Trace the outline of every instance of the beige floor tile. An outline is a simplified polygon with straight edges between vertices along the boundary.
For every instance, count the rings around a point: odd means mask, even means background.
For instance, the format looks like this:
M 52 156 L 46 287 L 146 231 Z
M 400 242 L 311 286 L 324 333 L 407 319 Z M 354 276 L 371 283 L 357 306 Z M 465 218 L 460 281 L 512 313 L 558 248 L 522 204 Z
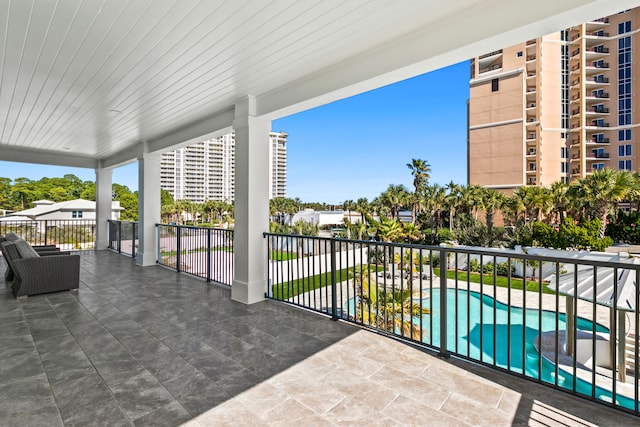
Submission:
M 240 402 L 236 400 L 230 400 L 202 414 L 195 419 L 200 425 L 192 427 L 200 426 L 205 427 L 214 426 L 229 427 L 242 425 L 250 427 L 264 425 L 265 421 L 259 417 Z
M 267 423 L 299 421 L 316 415 L 313 411 L 300 403 L 294 399 L 289 398 L 281 403 L 265 414 L 263 418 Z
M 414 356 L 408 355 L 403 353 L 401 348 L 396 351 L 390 351 L 382 347 L 378 348 L 374 348 L 373 351 L 366 353 L 367 357 L 375 361 L 383 364 L 387 366 L 410 375 L 418 376 L 428 368 L 430 364 L 426 356 L 420 359 Z
M 508 414 L 499 410 L 495 407 L 485 405 L 477 400 L 469 398 L 465 395 L 454 392 L 449 397 L 440 410 L 440 411 L 467 423 L 476 426 L 510 426 L 514 418 L 513 414 Z
M 469 426 L 465 422 L 433 408 L 423 405 L 416 401 L 405 396 L 399 396 L 386 407 L 381 413 L 393 419 L 397 422 L 407 426 L 421 426 L 430 425 L 442 427 L 451 426 Z
M 477 401 L 487 407 L 497 408 L 503 393 L 503 388 L 489 383 L 478 381 L 474 377 L 466 375 L 460 370 L 443 369 L 440 367 L 431 365 L 421 376 L 424 380 L 438 384 L 440 384 L 449 391 L 462 395 L 471 400 Z
M 437 383 L 426 381 L 422 378 L 418 376 L 412 376 L 407 374 L 385 366 L 369 379 L 375 382 L 402 395 L 403 395 L 432 408 L 439 409 L 447 399 L 450 393 L 445 387 L 441 386 Z
M 290 397 L 287 393 L 268 383 L 262 383 L 237 396 L 234 400 L 237 402 L 242 404 L 252 412 L 258 416 L 264 416 L 265 414 L 284 401 L 290 398 Z
M 346 394 L 336 389 L 327 387 L 323 384 L 317 381 L 302 381 L 298 383 L 288 383 L 282 390 L 310 409 L 319 414 L 323 414 L 333 407 L 346 397 Z
M 350 397 L 342 401 L 325 414 L 324 418 L 340 426 L 353 426 L 360 425 L 385 427 L 394 426 L 401 426 L 402 424 L 380 413 L 381 407 L 376 407 L 366 400 L 370 397 L 368 393 L 363 393 L 361 398 Z
M 302 426 L 307 427 L 329 427 L 337 425 L 328 420 L 318 415 L 314 415 L 307 418 L 291 421 L 276 422 L 268 423 L 269 427 L 298 427 Z
M 395 391 L 368 379 L 356 377 L 350 374 L 349 371 L 339 369 L 321 380 L 321 383 L 330 388 L 338 390 L 353 399 L 358 399 L 364 405 L 377 410 L 384 407 L 400 394 Z

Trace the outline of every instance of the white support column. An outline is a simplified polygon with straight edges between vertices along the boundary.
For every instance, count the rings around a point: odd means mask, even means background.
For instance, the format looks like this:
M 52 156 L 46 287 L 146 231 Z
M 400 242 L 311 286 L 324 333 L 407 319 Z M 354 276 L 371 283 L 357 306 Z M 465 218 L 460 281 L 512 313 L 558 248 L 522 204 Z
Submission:
M 269 136 L 271 121 L 262 117 L 256 117 L 255 98 L 249 96 L 235 106 L 235 118 L 233 125 L 235 132 L 235 198 L 234 215 L 235 219 L 234 234 L 234 276 L 232 288 L 232 300 L 250 304 L 263 300 L 267 289 L 266 252 L 266 241 L 261 234 L 269 230 Z
M 96 239 L 95 250 L 107 250 L 109 241 L 109 231 L 108 220 L 112 218 L 112 168 L 100 168 L 95 168 L 96 178 L 95 194 L 96 206 Z
M 139 245 L 136 260 L 136 264 L 140 266 L 146 266 L 155 265 L 157 258 L 157 238 L 156 224 L 160 222 L 161 216 L 160 183 L 160 171 L 161 153 L 157 152 L 151 153 L 143 152 L 138 159 L 139 189 L 138 196 L 138 229 Z

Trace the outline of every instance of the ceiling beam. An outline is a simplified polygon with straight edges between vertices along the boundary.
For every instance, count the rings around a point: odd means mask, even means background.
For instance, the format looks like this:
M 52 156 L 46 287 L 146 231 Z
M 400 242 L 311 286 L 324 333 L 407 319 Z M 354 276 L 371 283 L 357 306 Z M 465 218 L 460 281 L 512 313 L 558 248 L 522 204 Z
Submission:
M 88 157 L 76 156 L 70 153 L 65 153 L 42 151 L 37 151 L 21 149 L 8 146 L 0 146 L 0 160 L 12 162 L 28 163 L 60 166 L 86 168 L 96 169 L 98 163 L 96 160 Z

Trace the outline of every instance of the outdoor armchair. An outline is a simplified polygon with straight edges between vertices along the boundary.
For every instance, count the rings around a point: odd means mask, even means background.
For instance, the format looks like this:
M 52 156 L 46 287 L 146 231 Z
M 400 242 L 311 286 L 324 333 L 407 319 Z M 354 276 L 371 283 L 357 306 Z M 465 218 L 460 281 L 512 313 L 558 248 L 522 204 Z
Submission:
M 80 255 L 51 255 L 41 256 L 23 240 L 13 242 L 0 242 L 5 259 L 13 271 L 13 280 L 10 286 L 15 297 L 19 297 L 66 290 L 77 289 L 79 285 Z

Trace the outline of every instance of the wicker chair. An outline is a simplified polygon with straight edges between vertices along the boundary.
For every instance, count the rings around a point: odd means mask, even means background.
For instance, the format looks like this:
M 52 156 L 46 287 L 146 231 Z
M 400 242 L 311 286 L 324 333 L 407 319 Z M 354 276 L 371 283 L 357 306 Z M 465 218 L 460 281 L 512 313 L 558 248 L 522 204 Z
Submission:
M 40 256 L 57 255 L 69 255 L 71 252 L 61 252 L 57 246 L 53 245 L 39 245 L 35 246 L 31 245 L 31 246 Z M 5 241 L 14 242 L 18 240 L 23 240 L 18 236 L 14 233 L 10 232 L 5 236 L 0 236 L 0 243 Z M 7 261 L 7 257 L 4 255 L 5 261 L 7 266 L 5 272 L 5 281 L 11 281 L 14 279 L 14 275 L 13 271 L 11 267 Z M 2 253 L 2 247 L 0 244 L 0 253 Z
M 53 255 L 41 256 L 24 241 L 19 240 L 12 242 L 7 241 L 0 243 L 5 258 L 14 273 L 11 289 L 15 297 L 19 297 L 66 290 L 78 289 L 79 285 L 80 259 L 79 255 Z

